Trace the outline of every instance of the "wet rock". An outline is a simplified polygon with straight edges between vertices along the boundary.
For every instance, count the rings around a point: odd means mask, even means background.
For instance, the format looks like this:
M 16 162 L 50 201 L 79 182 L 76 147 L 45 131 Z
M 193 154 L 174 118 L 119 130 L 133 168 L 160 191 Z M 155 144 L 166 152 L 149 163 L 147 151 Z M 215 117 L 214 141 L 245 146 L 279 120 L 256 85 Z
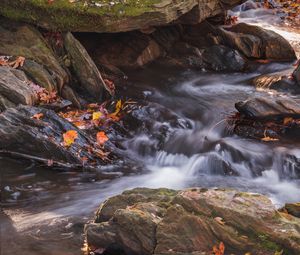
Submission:
M 292 75 L 296 82 L 297 82 L 298 86 L 300 86 L 300 65 L 298 65 L 295 70 L 294 70 Z
M 236 109 L 242 114 L 247 117 L 257 119 L 272 119 L 288 117 L 296 117 L 294 118 L 300 117 L 300 100 L 296 98 L 275 96 L 274 97 L 268 96 L 270 97 L 255 97 L 235 104 Z
M 60 65 L 56 57 L 51 49 L 47 45 L 44 39 L 38 30 L 31 26 L 26 24 L 22 24 L 9 21 L 6 19 L 1 18 L 0 23 L 0 55 L 22 56 L 29 60 L 35 61 L 37 64 L 41 65 L 46 68 L 48 72 L 52 75 L 59 90 L 66 82 L 67 84 L 69 78 L 67 73 Z M 40 72 L 39 76 L 36 72 L 34 76 L 41 81 L 43 76 L 43 81 L 41 85 L 49 86 L 48 82 L 52 83 L 49 79 L 49 76 L 46 80 L 45 70 L 30 62 L 26 68 L 30 75 L 37 71 Z
M 94 62 L 89 55 L 85 49 L 77 39 L 69 32 L 64 36 L 64 45 L 71 62 L 72 69 L 78 79 L 80 83 L 80 87 L 87 91 L 91 97 L 92 97 L 97 101 L 101 101 L 103 94 L 104 89 L 106 86 L 105 82 L 104 82 L 100 73 Z M 111 90 L 108 88 L 109 92 Z
M 202 54 L 203 60 L 208 68 L 217 71 L 240 71 L 244 70 L 246 66 L 246 62 L 242 56 L 235 50 L 233 50 L 224 46 L 219 45 L 215 45 L 211 47 L 204 50 Z
M 280 61 L 292 61 L 296 59 L 295 53 L 292 47 L 287 40 L 280 35 L 270 30 L 267 30 L 257 26 L 249 25 L 244 23 L 240 23 L 228 29 L 229 33 L 224 30 L 220 32 L 223 42 L 227 45 L 233 47 L 243 53 L 245 56 L 250 57 L 264 59 L 270 59 Z
M 0 95 L 2 99 L 1 105 L 3 109 L 13 104 L 19 104 L 34 105 L 38 100 L 37 96 L 33 89 L 28 85 L 29 81 L 23 71 L 14 69 L 9 67 L 0 67 Z
M 284 208 L 286 209 L 288 213 L 296 217 L 300 218 L 300 203 L 288 203 L 290 204 L 285 204 Z
M 94 141 L 88 134 L 74 126 L 66 120 L 58 116 L 54 111 L 38 107 L 33 107 L 21 105 L 16 108 L 10 108 L 0 114 L 0 150 L 10 151 L 24 154 L 36 157 L 40 157 L 51 160 L 74 164 L 81 164 L 81 157 L 86 157 L 98 161 L 99 164 L 103 164 L 102 160 L 94 156 L 86 150 L 86 146 L 93 145 Z M 66 147 L 62 145 L 62 134 L 69 130 L 73 130 L 77 131 L 78 137 L 72 146 Z M 32 118 L 34 115 L 42 112 L 43 117 L 39 120 Z
M 108 199 L 100 207 L 97 213 L 95 222 L 86 224 L 85 229 L 87 243 L 94 249 L 110 252 L 119 251 L 128 254 L 210 254 L 212 247 L 217 243 L 224 242 L 227 253 L 243 254 L 247 252 L 262 255 L 272 255 L 277 251 L 283 250 L 286 254 L 297 255 L 300 251 L 300 234 L 299 230 L 300 220 L 291 216 L 279 213 L 269 199 L 264 196 L 257 194 L 240 192 L 228 189 L 206 189 L 196 188 L 179 191 L 160 189 L 155 190 L 143 188 L 138 188 Z
M 207 18 L 224 12 L 224 7 L 229 8 L 239 4 L 244 1 L 227 0 L 223 1 L 213 0 L 209 1 L 203 0 L 195 0 L 179 1 L 169 0 L 155 1 L 143 0 L 138 2 L 131 0 L 128 1 L 96 2 L 85 1 L 69 2 L 69 0 L 53 1 L 50 6 L 47 2 L 39 2 L 28 0 L 18 2 L 7 0 L 1 0 L 0 14 L 10 18 L 30 22 L 47 29 L 57 31 L 101 32 L 122 32 L 143 29 L 151 27 L 166 25 L 177 20 L 185 14 L 191 11 L 192 18 L 185 19 L 184 23 L 199 22 Z
M 291 73 L 294 71 L 291 69 L 287 69 L 287 70 L 266 74 L 261 75 L 255 78 L 253 81 L 254 86 L 259 89 L 270 89 L 278 91 L 291 93 L 294 94 L 299 94 L 300 92 L 300 86 L 296 83 L 295 79 L 291 79 Z

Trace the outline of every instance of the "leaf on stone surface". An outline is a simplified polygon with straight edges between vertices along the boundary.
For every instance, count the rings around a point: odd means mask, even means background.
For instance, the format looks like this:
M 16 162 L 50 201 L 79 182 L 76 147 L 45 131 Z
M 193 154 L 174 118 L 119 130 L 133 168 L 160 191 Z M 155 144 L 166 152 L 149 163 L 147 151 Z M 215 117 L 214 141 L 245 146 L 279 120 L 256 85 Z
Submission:
M 17 58 L 17 59 L 11 62 L 9 62 L 9 64 L 12 68 L 17 69 L 15 68 L 22 67 L 24 65 L 25 59 L 24 57 L 20 56 L 18 57 Z
M 284 117 L 283 123 L 284 125 L 288 125 L 289 124 L 293 121 L 293 118 L 291 117 L 286 117 L 285 119 Z
M 219 247 L 215 246 L 217 245 L 213 246 L 213 251 L 212 251 L 214 255 L 224 255 L 225 250 L 225 246 L 223 242 L 220 242 Z
M 278 138 L 274 138 L 267 136 L 266 136 L 262 138 L 261 141 L 270 142 L 274 141 L 278 141 L 279 139 Z
M 99 111 L 95 112 L 93 112 L 92 117 L 93 120 L 97 120 L 101 118 L 103 115 L 103 113 Z
M 38 114 L 34 114 L 31 118 L 39 120 L 44 117 L 44 114 L 42 113 L 36 113 Z
M 219 217 L 215 217 L 214 220 L 216 221 L 221 225 L 225 225 L 225 221 L 224 223 L 223 218 Z
M 283 250 L 279 251 L 277 251 L 273 254 L 276 255 L 283 255 Z
M 109 139 L 105 133 L 106 132 L 101 131 L 97 133 L 96 138 L 98 144 L 100 145 L 104 145 L 106 141 L 110 140 Z
M 78 137 L 78 135 L 77 131 L 73 130 L 69 130 L 63 134 L 63 136 L 64 146 L 68 147 L 72 145 Z

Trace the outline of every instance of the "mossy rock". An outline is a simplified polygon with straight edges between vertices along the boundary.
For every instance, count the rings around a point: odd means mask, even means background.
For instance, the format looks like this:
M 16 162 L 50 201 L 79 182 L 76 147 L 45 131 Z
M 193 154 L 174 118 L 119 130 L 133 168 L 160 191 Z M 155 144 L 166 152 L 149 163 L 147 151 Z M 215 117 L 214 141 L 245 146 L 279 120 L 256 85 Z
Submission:
M 203 0 L 188 0 L 184 1 L 168 0 L 116 0 L 112 1 L 108 0 L 79 0 L 74 2 L 67 0 L 55 0 L 50 3 L 46 0 L 24 0 L 20 1 L 2 0 L 0 4 L 0 14 L 8 18 L 30 22 L 47 29 L 54 30 L 69 31 L 92 32 L 121 32 L 145 28 L 153 26 L 159 26 L 171 23 L 198 6 L 201 6 L 201 13 L 199 7 L 200 18 L 204 19 L 217 14 L 222 11 L 220 7 L 219 0 L 213 0 L 214 4 Z

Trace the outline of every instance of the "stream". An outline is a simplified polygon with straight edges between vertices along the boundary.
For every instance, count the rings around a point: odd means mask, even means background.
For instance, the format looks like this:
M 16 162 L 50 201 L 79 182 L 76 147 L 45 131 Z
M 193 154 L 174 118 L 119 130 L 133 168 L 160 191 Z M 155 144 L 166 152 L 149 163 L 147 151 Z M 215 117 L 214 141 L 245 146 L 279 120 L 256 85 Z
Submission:
M 287 202 L 300 201 L 300 180 L 295 178 L 295 164 L 290 158 L 300 157 L 300 144 L 284 142 L 265 142 L 243 138 L 234 135 L 226 119 L 235 112 L 234 103 L 255 95 L 272 96 L 274 91 L 257 91 L 251 84 L 251 79 L 262 74 L 290 68 L 292 63 L 272 63 L 265 65 L 260 65 L 254 72 L 227 74 L 208 72 L 198 72 L 187 70 L 181 72 L 150 66 L 139 72 L 130 74 L 131 85 L 124 89 L 126 95 L 134 100 L 144 99 L 149 105 L 139 112 L 141 118 L 150 114 L 152 119 L 151 125 L 143 125 L 136 128 L 127 139 L 121 139 L 120 142 L 125 149 L 128 156 L 144 169 L 110 180 L 104 180 L 94 173 L 72 172 L 58 172 L 32 166 L 30 162 L 21 163 L 15 160 L 0 159 L 1 167 L 0 179 L 2 188 L 1 195 L 2 212 L 0 216 L 1 231 L 0 255 L 8 254 L 37 255 L 82 254 L 83 238 L 83 224 L 91 219 L 99 204 L 108 197 L 122 192 L 127 189 L 138 187 L 165 187 L 177 189 L 196 186 L 207 187 L 228 187 L 251 192 L 267 194 L 278 208 Z M 280 25 L 279 18 L 273 15 L 271 11 L 259 9 L 244 11 L 240 13 L 241 9 L 235 8 L 235 14 L 240 16 L 239 21 L 259 25 L 277 32 L 289 40 L 299 55 L 300 51 L 300 33 L 287 27 Z M 115 171 L 124 172 L 121 166 L 108 166 Z

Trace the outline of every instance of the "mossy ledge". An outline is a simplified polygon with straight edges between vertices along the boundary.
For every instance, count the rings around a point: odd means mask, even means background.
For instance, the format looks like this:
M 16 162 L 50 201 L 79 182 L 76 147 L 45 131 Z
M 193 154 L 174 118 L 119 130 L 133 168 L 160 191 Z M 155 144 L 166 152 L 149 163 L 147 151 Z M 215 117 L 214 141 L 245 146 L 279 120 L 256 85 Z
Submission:
M 191 10 L 200 3 L 196 0 L 176 1 L 174 0 L 127 0 L 122 1 L 118 0 L 112 1 L 105 0 L 91 1 L 85 1 L 81 0 L 72 3 L 68 0 L 55 0 L 50 3 L 46 0 L 22 0 L 18 1 L 2 0 L 0 4 L 0 14 L 11 19 L 32 23 L 44 28 L 51 30 L 86 32 L 122 32 L 145 28 L 152 26 L 156 26 L 165 25 L 172 22 Z

